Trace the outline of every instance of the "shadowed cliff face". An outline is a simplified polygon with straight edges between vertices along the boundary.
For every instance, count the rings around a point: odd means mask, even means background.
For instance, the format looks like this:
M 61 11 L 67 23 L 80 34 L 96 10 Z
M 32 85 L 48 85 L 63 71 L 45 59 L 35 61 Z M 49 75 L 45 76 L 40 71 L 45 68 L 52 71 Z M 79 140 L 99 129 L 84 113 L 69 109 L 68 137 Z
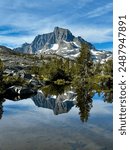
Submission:
M 55 42 L 56 42 L 60 40 L 64 40 L 68 42 L 73 41 L 75 37 L 73 36 L 71 32 L 67 29 L 59 28 L 60 27 L 55 27 L 54 30 L 53 34 L 54 32 Z

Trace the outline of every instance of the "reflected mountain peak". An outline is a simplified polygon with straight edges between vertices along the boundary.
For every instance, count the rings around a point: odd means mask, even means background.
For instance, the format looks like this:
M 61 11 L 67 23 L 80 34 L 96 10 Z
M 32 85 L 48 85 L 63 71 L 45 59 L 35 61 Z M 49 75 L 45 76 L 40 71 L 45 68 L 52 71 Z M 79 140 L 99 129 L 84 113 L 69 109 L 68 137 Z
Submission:
M 112 103 L 112 97 L 113 92 L 107 88 L 103 90 L 98 90 L 98 88 L 95 90 L 94 91 L 92 85 L 86 86 L 86 84 L 79 84 L 76 86 L 72 88 L 71 85 L 63 86 L 62 84 L 62 86 L 51 84 L 49 85 L 44 86 L 39 90 L 35 90 L 28 88 L 17 86 L 13 86 L 7 89 L 5 93 L 0 96 L 2 98 L 0 101 L 0 113 L 2 118 L 3 111 L 3 107 L 2 105 L 4 101 L 2 100 L 5 98 L 9 100 L 17 101 L 26 99 L 28 102 L 28 98 L 31 98 L 34 103 L 36 106 L 49 109 L 53 111 L 55 115 L 56 115 L 69 112 L 74 105 L 79 109 L 79 113 L 81 121 L 84 122 L 88 120 L 90 111 L 93 106 L 92 104 L 93 102 L 92 98 L 94 97 L 95 93 L 99 94 L 99 95 L 102 99 L 105 102 Z
M 39 107 L 46 108 L 53 110 L 54 114 L 56 115 L 64 113 L 67 113 L 76 103 L 75 96 L 76 96 L 74 92 L 73 95 L 71 91 L 71 96 L 69 93 L 61 94 L 57 95 L 59 96 L 52 95 L 48 95 L 46 98 L 45 94 L 40 91 L 40 92 L 37 93 L 37 95 L 33 96 L 32 99 L 34 101 L 35 105 Z

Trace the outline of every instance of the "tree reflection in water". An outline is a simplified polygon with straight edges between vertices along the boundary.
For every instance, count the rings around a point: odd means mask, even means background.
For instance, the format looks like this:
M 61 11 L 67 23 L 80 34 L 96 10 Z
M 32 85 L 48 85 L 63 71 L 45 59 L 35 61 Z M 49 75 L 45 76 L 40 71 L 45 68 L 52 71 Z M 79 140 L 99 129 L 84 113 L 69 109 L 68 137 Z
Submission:
M 40 104 L 43 104 L 45 101 L 45 104 L 47 104 L 51 101 L 53 100 L 55 105 L 56 110 L 54 109 L 55 114 L 66 113 L 75 105 L 79 108 L 79 112 L 80 118 L 82 122 L 87 122 L 87 121 L 89 117 L 90 111 L 93 105 L 92 106 L 93 101 L 92 99 L 95 93 L 98 93 L 100 97 L 102 93 L 103 96 L 103 98 L 102 96 L 104 102 L 112 103 L 113 99 L 113 89 L 107 86 L 101 86 L 106 84 L 102 83 L 99 86 L 98 83 L 95 87 L 95 84 L 86 82 L 85 81 L 81 79 L 81 81 L 77 82 L 79 83 L 72 86 L 73 85 L 59 85 L 51 84 L 42 88 L 41 89 L 43 93 L 42 98 L 40 98 Z M 2 117 L 3 111 L 3 107 L 2 105 L 5 100 L 6 97 L 2 96 L 0 96 L 0 120 Z M 41 107 L 39 104 L 39 97 L 37 93 L 36 96 L 32 96 L 32 100 L 34 100 L 35 97 L 35 104 L 38 104 L 37 106 Z M 21 99 L 17 99 L 18 100 L 21 100 L 28 97 L 22 94 Z M 58 108 L 59 108 L 59 104 L 64 108 L 57 111 Z M 70 94 L 72 95 L 68 95 L 68 92 L 72 93 Z M 7 99 L 13 100 L 11 97 Z M 54 99 L 54 94 L 57 97 L 55 98 Z M 43 107 L 44 105 L 42 107 L 44 108 L 48 107 L 48 105 L 45 107 Z M 68 100 L 66 101 L 64 103 L 64 100 Z M 71 106 L 70 103 L 73 103 Z M 14 100 L 16 101 L 16 99 L 15 98 Z M 52 97 L 53 95 L 53 99 Z M 58 107 L 56 107 L 57 105 Z
M 5 100 L 4 100 L 3 96 L 0 96 L 0 119 L 2 119 L 3 111 L 3 105 L 2 105 Z
M 86 122 L 88 120 L 90 109 L 91 111 L 92 105 L 92 98 L 94 94 L 92 91 L 92 86 L 91 88 L 86 87 L 86 83 L 81 83 L 83 84 L 77 84 L 72 90 L 69 84 L 69 87 L 68 85 L 64 86 L 50 85 L 46 87 L 45 86 L 42 90 L 44 94 L 45 93 L 46 97 L 47 96 L 51 94 L 52 95 L 56 95 L 58 97 L 59 95 L 71 90 L 75 91 L 76 95 L 76 107 L 78 107 L 80 112 L 79 111 L 80 118 L 82 122 Z
M 112 79 L 109 83 L 109 81 L 105 83 L 105 82 L 98 84 L 97 83 L 95 87 L 95 83 L 91 82 L 92 83 L 86 82 L 82 79 L 81 80 L 79 85 L 78 83 L 75 87 L 77 95 L 77 102 L 76 106 L 79 108 L 79 112 L 80 118 L 82 122 L 86 122 L 88 120 L 90 111 L 93 106 L 92 104 L 93 100 L 92 99 L 95 93 L 98 93 L 100 97 L 102 93 L 103 96 L 103 98 L 102 96 L 104 102 L 111 103 L 113 102 L 113 94 L 112 83 Z M 105 86 L 102 86 L 103 85 Z
M 89 94 L 91 93 L 84 88 L 85 87 L 80 86 L 76 89 L 77 97 L 77 102 L 76 106 L 80 108 L 79 109 L 80 113 L 79 111 L 80 118 L 82 122 L 86 122 L 88 120 L 90 109 L 91 111 L 92 105 L 92 94 Z
M 104 100 L 104 102 L 112 103 L 113 101 L 113 91 L 111 90 L 104 92 L 103 98 Z

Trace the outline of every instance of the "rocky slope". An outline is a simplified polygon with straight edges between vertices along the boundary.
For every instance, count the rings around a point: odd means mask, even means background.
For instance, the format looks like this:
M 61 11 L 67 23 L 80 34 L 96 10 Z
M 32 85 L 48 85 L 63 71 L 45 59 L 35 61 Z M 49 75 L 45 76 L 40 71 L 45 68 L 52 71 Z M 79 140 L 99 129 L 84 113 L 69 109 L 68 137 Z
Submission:
M 4 46 L 1 46 L 0 44 L 0 54 L 13 54 L 18 53 L 14 51 L 9 48 L 8 48 Z
M 56 54 L 64 57 L 67 58 L 73 59 L 79 55 L 81 53 L 79 52 L 81 45 L 81 43 L 86 43 L 90 48 L 92 54 L 93 60 L 98 61 L 104 61 L 112 58 L 112 53 L 110 52 L 104 51 L 100 51 L 96 50 L 96 48 L 90 43 L 86 41 L 81 37 L 75 37 L 68 29 L 58 28 L 60 27 L 55 27 L 53 32 L 36 36 L 34 40 L 33 40 L 31 44 L 27 43 L 25 43 L 20 47 L 13 50 L 25 53 L 29 53 L 44 54 Z
M 31 55 L 20 53 L 10 49 L 11 48 L 8 48 L 4 46 L 0 46 L 0 58 L 4 64 L 5 68 L 13 68 L 18 66 L 22 67 L 31 66 L 37 65 L 40 66 L 41 62 L 42 62 L 39 57 L 34 56 L 36 55 Z

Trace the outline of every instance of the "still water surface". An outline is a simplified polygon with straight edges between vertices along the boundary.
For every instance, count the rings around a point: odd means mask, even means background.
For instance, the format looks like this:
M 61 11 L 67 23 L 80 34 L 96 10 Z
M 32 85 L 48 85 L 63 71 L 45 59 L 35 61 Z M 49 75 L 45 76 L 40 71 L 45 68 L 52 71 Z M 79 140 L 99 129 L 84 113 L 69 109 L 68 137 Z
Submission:
M 87 121 L 83 123 L 80 118 L 79 109 L 76 105 L 76 100 L 75 95 L 70 92 L 69 95 L 63 94 L 57 97 L 55 96 L 50 96 L 46 97 L 39 91 L 38 94 L 31 98 L 26 99 L 17 101 L 6 100 L 3 104 L 3 111 L 2 117 L 0 121 L 0 150 L 112 150 L 113 145 L 112 116 L 112 103 L 108 103 L 103 101 L 103 95 L 95 94 L 92 99 L 93 100 L 92 105 Z

